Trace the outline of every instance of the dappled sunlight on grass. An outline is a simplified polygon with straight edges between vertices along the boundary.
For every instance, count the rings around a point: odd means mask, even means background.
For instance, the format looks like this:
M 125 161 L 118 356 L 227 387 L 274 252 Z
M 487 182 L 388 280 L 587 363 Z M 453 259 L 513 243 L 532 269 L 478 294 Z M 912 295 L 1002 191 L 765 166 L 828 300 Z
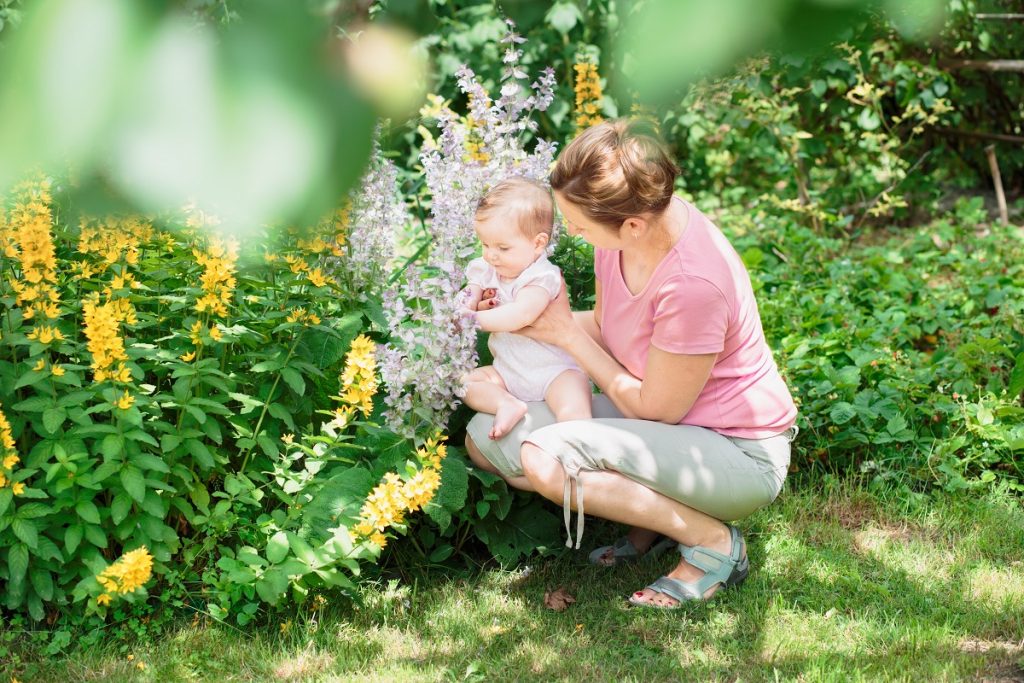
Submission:
M 1024 623 L 1024 550 L 1014 508 L 937 501 L 919 514 L 902 516 L 858 490 L 794 493 L 743 523 L 752 564 L 751 576 L 739 590 L 725 591 L 713 600 L 672 611 L 630 609 L 624 598 L 670 568 L 678 559 L 671 553 L 611 570 L 589 566 L 581 552 L 531 562 L 532 572 L 493 569 L 465 579 L 423 575 L 406 584 L 390 582 L 366 586 L 358 604 L 337 603 L 312 619 L 293 614 L 289 629 L 278 628 L 289 619 L 279 615 L 261 631 L 244 632 L 217 624 L 186 626 L 134 653 L 148 664 L 145 673 L 133 669 L 120 650 L 81 653 L 52 663 L 41 680 L 143 681 L 148 680 L 286 681 L 557 680 L 818 680 L 1013 680 L 1022 674 Z M 544 608 L 543 593 L 562 586 L 578 600 L 563 613 Z M 593 535 L 595 545 L 617 531 L 609 528 Z

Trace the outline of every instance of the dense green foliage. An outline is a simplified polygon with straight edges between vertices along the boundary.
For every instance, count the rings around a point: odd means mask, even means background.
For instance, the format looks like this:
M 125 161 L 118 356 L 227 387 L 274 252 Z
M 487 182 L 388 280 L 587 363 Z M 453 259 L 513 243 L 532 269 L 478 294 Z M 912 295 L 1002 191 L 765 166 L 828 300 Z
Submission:
M 358 596 L 356 578 L 423 566 L 470 566 L 493 557 L 506 564 L 559 543 L 556 518 L 539 498 L 511 492 L 499 478 L 472 468 L 458 447 L 469 411 L 462 410 L 443 428 L 453 437 L 435 498 L 422 512 L 390 526 L 404 535 L 387 546 L 335 530 L 357 527 L 368 492 L 391 472 L 411 482 L 438 451 L 416 449 L 435 433 L 404 439 L 382 427 L 380 395 L 361 419 L 345 418 L 333 435 L 321 429 L 335 418 L 346 351 L 360 332 L 389 341 L 380 290 L 346 282 L 335 231 L 314 249 L 304 235 L 280 231 L 249 241 L 227 267 L 233 278 L 223 314 L 196 307 L 210 293 L 203 258 L 223 260 L 232 251 L 187 228 L 185 216 L 111 225 L 125 237 L 112 260 L 83 245 L 87 223 L 58 196 L 52 221 L 59 297 L 69 309 L 57 325 L 62 338 L 39 339 L 10 282 L 27 279 L 13 252 L 0 256 L 0 397 L 21 457 L 0 487 L 0 577 L 7 587 L 4 610 L 73 625 L 91 625 L 112 615 L 143 631 L 138 618 L 190 608 L 243 625 L 286 601 L 315 605 L 333 587 Z M 971 20 L 976 4 L 954 1 L 945 31 L 929 45 L 907 42 L 878 18 L 859 20 L 826 52 L 754 57 L 719 79 L 704 79 L 671 105 L 644 109 L 628 97 L 603 94 L 595 105 L 605 118 L 636 111 L 657 118 L 683 169 L 678 189 L 720 224 L 748 265 L 769 342 L 802 410 L 792 469 L 802 475 L 863 473 L 915 502 L 935 491 L 1024 490 L 1024 242 L 1018 229 L 994 225 L 980 200 L 943 201 L 951 191 L 972 192 L 982 181 L 977 150 L 948 147 L 937 126 L 986 127 L 985 103 L 996 93 L 1009 120 L 1020 116 L 1020 86 L 943 70 L 939 55 L 994 55 L 1021 35 Z M 518 12 L 526 69 L 555 68 L 557 92 L 535 135 L 564 145 L 581 127 L 576 63 L 594 63 L 605 87 L 618 77 L 605 48 L 621 21 L 614 2 L 558 0 L 542 11 Z M 490 1 L 431 2 L 437 22 L 420 43 L 434 58 L 436 92 L 461 115 L 467 110 L 453 73 L 467 62 L 493 94 L 499 88 L 506 23 Z M 400 227 L 413 255 L 427 254 L 431 200 L 418 162 L 428 116 L 385 129 L 385 147 L 399 165 L 407 201 L 421 221 Z M 141 590 L 108 607 L 95 577 L 124 551 L 145 545 L 156 559 L 148 603 Z M 126 375 L 114 382 L 96 377 L 85 301 L 100 294 L 124 339 Z M 592 252 L 586 244 L 564 236 L 555 249 L 577 309 L 593 302 Z M 188 3 L 216 25 L 234 21 L 223 3 Z M 1013 151 L 1000 157 L 1011 188 L 1024 163 Z M 0 22 L 16 19 L 20 2 L 0 1 Z M 377 272 L 379 286 L 402 275 Z

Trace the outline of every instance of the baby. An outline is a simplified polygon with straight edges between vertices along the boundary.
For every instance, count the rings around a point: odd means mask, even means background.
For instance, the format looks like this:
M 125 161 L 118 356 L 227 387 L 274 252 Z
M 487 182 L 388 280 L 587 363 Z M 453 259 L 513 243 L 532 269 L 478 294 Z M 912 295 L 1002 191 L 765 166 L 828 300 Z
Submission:
M 476 368 L 464 377 L 465 403 L 476 411 L 495 414 L 490 439 L 499 439 L 509 432 L 525 415 L 528 401 L 545 401 L 558 421 L 591 418 L 591 392 L 588 378 L 569 355 L 556 347 L 516 333 L 520 329 L 531 324 L 560 293 L 562 285 L 560 270 L 546 259 L 545 251 L 551 236 L 553 221 L 553 202 L 549 191 L 538 183 L 522 178 L 510 178 L 499 183 L 479 202 L 475 218 L 475 230 L 482 246 L 483 257 L 473 260 L 467 267 L 468 284 L 464 292 L 465 304 L 474 314 L 481 329 L 491 333 L 488 345 L 494 359 L 493 365 Z M 493 289 L 500 306 L 485 311 L 475 311 L 486 289 Z

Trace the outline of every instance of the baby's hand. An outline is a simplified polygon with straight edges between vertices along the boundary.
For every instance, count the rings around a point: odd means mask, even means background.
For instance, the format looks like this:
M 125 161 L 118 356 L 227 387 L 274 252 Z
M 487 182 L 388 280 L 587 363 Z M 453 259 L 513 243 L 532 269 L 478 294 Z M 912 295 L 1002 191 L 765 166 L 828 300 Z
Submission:
M 500 303 L 498 299 L 496 288 L 489 288 L 483 290 L 480 301 L 477 306 L 477 311 L 483 311 L 495 308 Z

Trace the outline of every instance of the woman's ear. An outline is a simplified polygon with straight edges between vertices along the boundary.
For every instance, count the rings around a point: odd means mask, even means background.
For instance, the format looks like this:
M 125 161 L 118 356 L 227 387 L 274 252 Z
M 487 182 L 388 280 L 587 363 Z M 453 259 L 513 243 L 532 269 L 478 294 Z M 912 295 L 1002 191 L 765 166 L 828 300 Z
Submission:
M 644 231 L 646 227 L 646 222 L 643 218 L 634 216 L 624 220 L 620 226 L 620 237 L 624 238 L 628 237 L 632 239 L 638 238 Z

